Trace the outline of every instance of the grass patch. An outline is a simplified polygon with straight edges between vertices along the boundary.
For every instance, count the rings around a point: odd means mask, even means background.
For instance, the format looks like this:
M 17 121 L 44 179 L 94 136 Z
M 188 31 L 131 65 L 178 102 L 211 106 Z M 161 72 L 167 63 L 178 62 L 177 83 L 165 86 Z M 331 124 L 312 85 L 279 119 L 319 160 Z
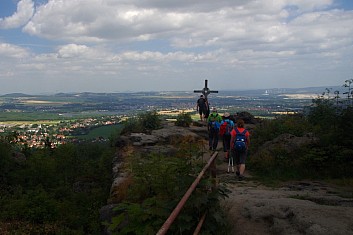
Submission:
M 75 136 L 81 139 L 87 139 L 85 140 L 100 138 L 98 137 L 102 137 L 106 139 L 110 137 L 114 134 L 116 133 L 120 133 L 123 127 L 123 125 L 119 124 L 115 125 L 110 125 L 98 127 L 91 130 L 90 129 L 89 133 L 86 135 Z
M 53 120 L 64 120 L 68 118 L 60 117 L 60 119 L 57 113 L 37 112 L 3 112 L 1 113 L 0 114 L 0 121 L 4 122 L 7 121 L 32 121 Z

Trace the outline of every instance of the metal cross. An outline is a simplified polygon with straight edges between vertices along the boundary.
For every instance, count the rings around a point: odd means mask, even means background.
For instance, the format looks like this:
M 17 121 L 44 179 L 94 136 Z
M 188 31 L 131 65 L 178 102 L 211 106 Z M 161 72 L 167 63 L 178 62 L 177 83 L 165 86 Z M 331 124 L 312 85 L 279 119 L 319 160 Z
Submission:
M 194 90 L 194 93 L 202 93 L 205 97 L 206 100 L 207 98 L 207 96 L 211 93 L 218 93 L 218 91 L 211 91 L 208 87 L 208 80 L 205 80 L 205 87 L 201 90 Z

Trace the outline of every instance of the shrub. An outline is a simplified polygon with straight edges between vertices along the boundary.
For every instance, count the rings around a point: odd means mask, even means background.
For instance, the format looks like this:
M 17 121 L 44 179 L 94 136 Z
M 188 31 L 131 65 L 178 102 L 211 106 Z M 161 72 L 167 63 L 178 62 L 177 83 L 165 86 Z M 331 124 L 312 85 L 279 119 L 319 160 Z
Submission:
M 156 111 L 153 111 L 149 112 L 143 113 L 139 115 L 139 120 L 144 130 L 148 132 L 149 131 L 159 129 L 161 126 L 161 121 L 160 117 L 157 113 Z
M 136 133 L 142 132 L 140 133 L 148 133 L 152 131 L 152 130 L 159 129 L 161 125 L 161 120 L 159 116 L 156 111 L 152 111 L 150 112 L 142 113 L 140 114 L 136 117 L 130 118 L 124 123 L 124 127 L 122 131 L 121 130 L 121 134 L 131 133 L 135 132 Z
M 184 112 L 180 113 L 177 117 L 177 121 L 175 123 L 176 126 L 189 127 L 191 124 L 192 123 L 192 119 L 190 113 L 185 113 Z

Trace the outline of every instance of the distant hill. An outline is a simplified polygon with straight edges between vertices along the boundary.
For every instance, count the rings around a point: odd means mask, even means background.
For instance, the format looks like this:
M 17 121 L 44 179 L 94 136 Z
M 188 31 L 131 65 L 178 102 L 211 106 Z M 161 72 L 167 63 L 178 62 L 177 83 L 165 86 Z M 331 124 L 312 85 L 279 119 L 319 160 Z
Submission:
M 314 87 L 294 88 L 279 88 L 259 89 L 239 90 L 220 90 L 219 93 L 234 93 L 242 95 L 257 95 L 266 93 L 275 94 L 285 94 L 283 93 L 290 94 L 321 94 L 325 92 L 326 88 L 330 89 L 332 93 L 337 90 L 341 92 L 345 91 L 346 89 L 345 87 L 339 86 L 332 86 L 330 87 Z
M 219 90 L 218 94 L 222 94 L 251 95 L 258 95 L 267 93 L 274 94 L 321 94 L 325 92 L 326 88 L 330 89 L 332 93 L 337 90 L 341 93 L 346 91 L 347 88 L 340 86 L 323 86 L 321 87 L 315 87 L 293 88 L 280 88 L 258 89 L 234 90 Z M 135 94 L 142 95 L 174 95 L 179 93 L 185 95 L 186 93 L 195 94 L 192 90 L 188 91 L 161 91 L 139 92 L 110 92 L 106 93 L 98 92 L 97 93 L 93 92 L 62 92 L 54 94 L 47 94 L 45 95 L 41 94 L 40 96 L 68 97 L 74 97 L 81 96 L 79 97 L 100 96 L 105 96 L 113 94 L 118 95 L 124 94 L 131 95 Z M 32 95 L 21 93 L 8 93 L 10 94 L 0 95 L 0 97 L 8 97 L 12 98 L 17 97 L 38 97 L 38 95 Z
M 10 97 L 8 98 L 21 97 L 35 97 L 32 95 L 30 95 L 22 93 L 12 93 L 8 94 L 2 95 L 0 97 L 5 97 L 3 98 Z

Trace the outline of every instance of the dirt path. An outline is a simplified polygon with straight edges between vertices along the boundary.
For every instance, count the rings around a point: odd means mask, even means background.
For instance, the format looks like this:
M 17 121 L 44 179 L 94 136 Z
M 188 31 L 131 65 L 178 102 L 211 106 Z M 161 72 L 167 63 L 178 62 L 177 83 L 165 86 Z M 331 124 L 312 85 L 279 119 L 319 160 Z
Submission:
M 217 176 L 221 182 L 226 183 L 231 192 L 229 197 L 222 203 L 228 215 L 229 221 L 233 228 L 230 234 L 245 235 L 283 234 L 332 235 L 344 235 L 353 234 L 353 189 L 345 189 L 332 186 L 322 182 L 314 181 L 308 181 L 292 182 L 286 183 L 277 188 L 270 188 L 253 181 L 247 170 L 245 175 L 247 180 L 239 181 L 234 173 L 227 173 L 227 163 L 218 160 L 217 171 Z M 223 152 L 219 152 L 219 159 L 223 159 Z

